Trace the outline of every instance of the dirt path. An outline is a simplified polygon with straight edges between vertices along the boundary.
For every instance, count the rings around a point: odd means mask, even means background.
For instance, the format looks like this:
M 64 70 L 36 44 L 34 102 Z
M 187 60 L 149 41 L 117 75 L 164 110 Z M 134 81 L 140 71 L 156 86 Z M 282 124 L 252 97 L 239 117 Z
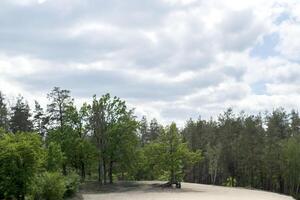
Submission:
M 104 188 L 93 188 L 92 190 L 84 189 L 83 188 L 82 199 L 87 200 L 199 200 L 266 200 L 292 200 L 293 198 L 286 196 L 268 192 L 238 188 L 232 188 L 206 185 L 186 183 L 182 183 L 182 189 L 168 189 L 162 188 L 158 186 L 158 182 L 128 182 L 126 183 L 121 183 L 111 186 L 107 186 Z M 91 188 L 91 186 L 87 186 L 86 188 Z

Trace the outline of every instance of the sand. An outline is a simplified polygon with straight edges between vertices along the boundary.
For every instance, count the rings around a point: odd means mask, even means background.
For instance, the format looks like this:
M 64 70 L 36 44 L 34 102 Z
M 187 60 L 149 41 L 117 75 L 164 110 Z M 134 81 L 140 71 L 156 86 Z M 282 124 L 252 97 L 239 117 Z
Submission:
M 96 192 L 92 191 L 85 191 L 82 195 L 83 200 L 293 200 L 293 198 L 291 197 L 274 193 L 262 191 L 245 189 L 241 188 L 234 188 L 215 186 L 206 185 L 200 184 L 182 183 L 182 189 L 168 188 L 168 189 L 159 187 L 157 182 L 123 182 L 113 186 L 109 186 Z

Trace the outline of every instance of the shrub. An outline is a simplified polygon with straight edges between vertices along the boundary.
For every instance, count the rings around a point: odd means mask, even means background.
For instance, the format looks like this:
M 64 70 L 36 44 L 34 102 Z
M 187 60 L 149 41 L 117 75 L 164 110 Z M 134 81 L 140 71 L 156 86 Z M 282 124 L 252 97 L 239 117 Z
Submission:
M 33 177 L 38 173 L 42 165 L 44 156 L 44 151 L 42 147 L 41 139 L 37 134 L 31 133 L 22 133 L 10 134 L 8 133 L 1 136 L 0 143 L 0 199 L 13 197 L 16 198 L 25 198 L 27 192 L 32 186 L 33 181 Z
M 47 156 L 46 160 L 47 168 L 48 171 L 53 171 L 53 172 L 61 170 L 63 163 L 64 159 L 64 155 L 62 152 L 60 145 L 56 143 L 52 142 L 49 143 L 47 150 Z
M 35 183 L 36 183 L 33 189 L 33 195 L 35 200 L 59 200 L 63 199 L 66 188 L 65 178 L 59 173 L 55 172 L 45 172 L 37 177 Z
M 224 186 L 231 187 L 236 187 L 237 183 L 236 179 L 232 177 L 229 177 L 227 178 L 225 183 L 223 183 Z
M 64 195 L 64 197 L 69 197 L 74 195 L 77 191 L 80 183 L 80 179 L 79 175 L 75 172 L 71 172 L 65 177 L 66 191 Z

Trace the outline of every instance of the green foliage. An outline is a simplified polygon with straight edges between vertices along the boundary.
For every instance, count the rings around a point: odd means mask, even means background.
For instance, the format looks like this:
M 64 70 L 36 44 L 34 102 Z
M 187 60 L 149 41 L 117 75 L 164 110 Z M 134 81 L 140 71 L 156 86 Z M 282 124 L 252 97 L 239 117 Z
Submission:
M 285 182 L 286 180 L 288 189 L 289 193 L 299 198 L 300 180 L 300 175 L 299 171 L 300 167 L 300 137 L 298 136 L 295 138 L 291 138 L 284 143 L 283 152 L 283 163 L 282 169 L 283 167 Z
M 70 96 L 70 92 L 71 91 L 62 89 L 59 87 L 54 87 L 53 89 L 47 96 L 51 103 L 47 105 L 47 111 L 50 117 L 50 122 L 51 126 L 58 127 L 62 129 L 68 119 L 67 118 L 67 109 L 71 106 L 73 106 L 73 100 Z
M 236 179 L 232 177 L 228 177 L 226 180 L 226 182 L 222 185 L 229 187 L 236 187 L 237 185 Z
M 8 130 L 8 112 L 3 93 L 0 90 L 0 128 L 5 129 L 3 130 Z
M 0 92 L 0 199 L 9 198 L 23 199 L 33 197 L 37 199 L 61 199 L 62 195 L 67 196 L 74 194 L 78 188 L 79 180 L 84 181 L 86 177 L 91 180 L 97 173 L 100 185 L 115 180 L 167 180 L 171 182 L 182 181 L 223 185 L 233 187 L 237 186 L 258 188 L 292 195 L 299 198 L 300 188 L 300 179 L 299 175 L 300 167 L 300 120 L 299 113 L 295 111 L 288 113 L 282 109 L 276 109 L 271 113 L 261 114 L 254 116 L 243 113 L 235 114 L 232 109 L 228 109 L 215 120 L 188 120 L 182 131 L 177 129 L 175 122 L 165 128 L 160 125 L 155 118 L 149 124 L 144 116 L 141 122 L 137 122 L 133 110 L 128 109 L 126 102 L 117 97 L 111 97 L 109 93 L 104 95 L 98 100 L 95 95 L 91 105 L 85 103 L 78 109 L 75 105 L 69 91 L 55 87 L 48 96 L 50 102 L 45 113 L 42 108 L 37 102 L 33 117 L 34 130 L 41 134 L 27 133 L 19 133 L 19 131 L 28 131 L 32 129 L 31 115 L 29 107 L 22 97 L 18 98 L 17 103 L 11 108 L 12 114 L 9 122 L 5 101 Z M 8 129 L 16 134 L 7 133 Z M 29 192 L 36 195 L 28 196 Z
M 45 135 L 46 129 L 46 125 L 48 121 L 48 117 L 45 116 L 43 109 L 40 104 L 36 101 L 35 102 L 35 108 L 33 112 L 33 127 L 34 131 L 38 132 L 41 136 L 42 137 L 46 136 Z
M 0 127 L 0 141 L 2 136 L 3 137 L 5 133 L 5 130 L 4 129 Z
M 98 152 L 98 179 L 100 183 L 104 182 L 105 184 L 108 175 L 111 184 L 113 181 L 113 172 L 118 168 L 121 173 L 125 170 L 131 170 L 134 162 L 133 156 L 135 155 L 135 150 L 137 146 L 138 140 L 136 132 L 138 125 L 133 115 L 133 111 L 128 109 L 125 102 L 117 97 L 111 97 L 109 93 L 102 96 L 98 101 L 95 95 L 91 109 L 91 113 L 90 120 L 93 136 Z
M 60 145 L 53 142 L 50 142 L 50 143 L 47 148 L 47 152 L 46 165 L 48 171 L 57 172 L 62 169 L 62 167 L 65 157 L 64 159 L 64 155 L 61 149 Z
M 32 195 L 35 200 L 62 200 L 66 191 L 66 182 L 65 177 L 63 177 L 60 173 L 56 172 L 45 172 L 35 177 L 35 185 L 34 186 L 32 190 Z
M 153 143 L 146 147 L 145 152 L 149 160 L 149 164 L 153 165 L 153 169 L 156 173 L 167 177 L 170 182 L 182 181 L 184 175 L 183 170 L 184 166 L 193 164 L 201 159 L 201 155 L 200 151 L 195 152 L 189 151 L 187 144 L 182 141 L 182 137 L 179 133 L 175 123 L 172 123 L 160 136 L 157 141 Z
M 10 130 L 14 133 L 19 132 L 17 131 L 24 132 L 29 132 L 33 130 L 33 125 L 31 120 L 30 119 L 31 115 L 29 106 L 22 96 L 18 96 L 16 104 L 12 107 L 11 106 L 12 115 L 10 119 Z
M 205 154 L 208 159 L 208 170 L 211 180 L 212 183 L 215 184 L 218 172 L 220 171 L 220 164 L 221 148 L 222 148 L 220 144 L 215 145 L 217 146 L 213 146 L 209 144 L 208 144 L 206 153 Z
M 107 152 L 110 154 L 109 159 L 116 163 L 117 163 L 117 168 L 120 173 L 132 172 L 135 168 L 135 163 L 137 160 L 136 154 L 138 143 L 138 138 L 135 131 L 136 131 L 138 125 L 132 116 L 128 115 L 123 117 L 125 118 L 121 120 L 113 126 L 108 133 L 109 133 L 108 145 Z
M 12 196 L 16 198 L 20 198 L 24 197 L 32 185 L 35 174 L 39 172 L 44 161 L 45 153 L 42 147 L 40 138 L 37 134 L 29 133 L 18 133 L 16 134 L 6 134 L 1 138 L 0 143 L 0 197 L 7 197 Z
M 65 178 L 65 182 L 66 190 L 64 194 L 64 197 L 68 197 L 72 196 L 77 192 L 80 182 L 80 178 L 78 174 L 75 172 L 73 171 L 69 173 Z
M 67 173 L 66 168 L 67 165 L 71 165 L 72 163 L 73 158 L 77 155 L 75 155 L 74 147 L 76 147 L 76 134 L 72 128 L 70 127 L 65 127 L 62 129 L 55 129 L 49 132 L 46 142 L 48 145 L 48 146 L 52 143 L 53 143 L 61 147 L 61 150 L 64 156 L 63 163 L 62 162 L 63 168 L 63 172 L 66 176 Z

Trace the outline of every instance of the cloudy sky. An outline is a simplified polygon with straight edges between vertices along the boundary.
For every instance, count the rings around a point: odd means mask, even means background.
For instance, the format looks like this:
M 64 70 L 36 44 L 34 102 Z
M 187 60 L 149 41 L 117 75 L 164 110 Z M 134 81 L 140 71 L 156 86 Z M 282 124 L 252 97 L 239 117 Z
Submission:
M 208 0 L 63 0 L 0 0 L 0 90 L 5 93 L 8 99 L 20 93 L 32 103 L 35 98 L 43 104 L 47 103 L 46 94 L 55 86 L 70 89 L 77 102 L 90 101 L 92 94 L 102 95 L 107 92 L 125 99 L 132 106 L 136 108 L 136 114 L 157 118 L 164 123 L 175 121 L 181 123 L 190 117 L 195 118 L 200 115 L 204 118 L 215 116 L 230 106 L 236 111 L 244 110 L 252 114 L 281 106 L 287 109 L 300 108 L 300 1 L 296 0 Z

